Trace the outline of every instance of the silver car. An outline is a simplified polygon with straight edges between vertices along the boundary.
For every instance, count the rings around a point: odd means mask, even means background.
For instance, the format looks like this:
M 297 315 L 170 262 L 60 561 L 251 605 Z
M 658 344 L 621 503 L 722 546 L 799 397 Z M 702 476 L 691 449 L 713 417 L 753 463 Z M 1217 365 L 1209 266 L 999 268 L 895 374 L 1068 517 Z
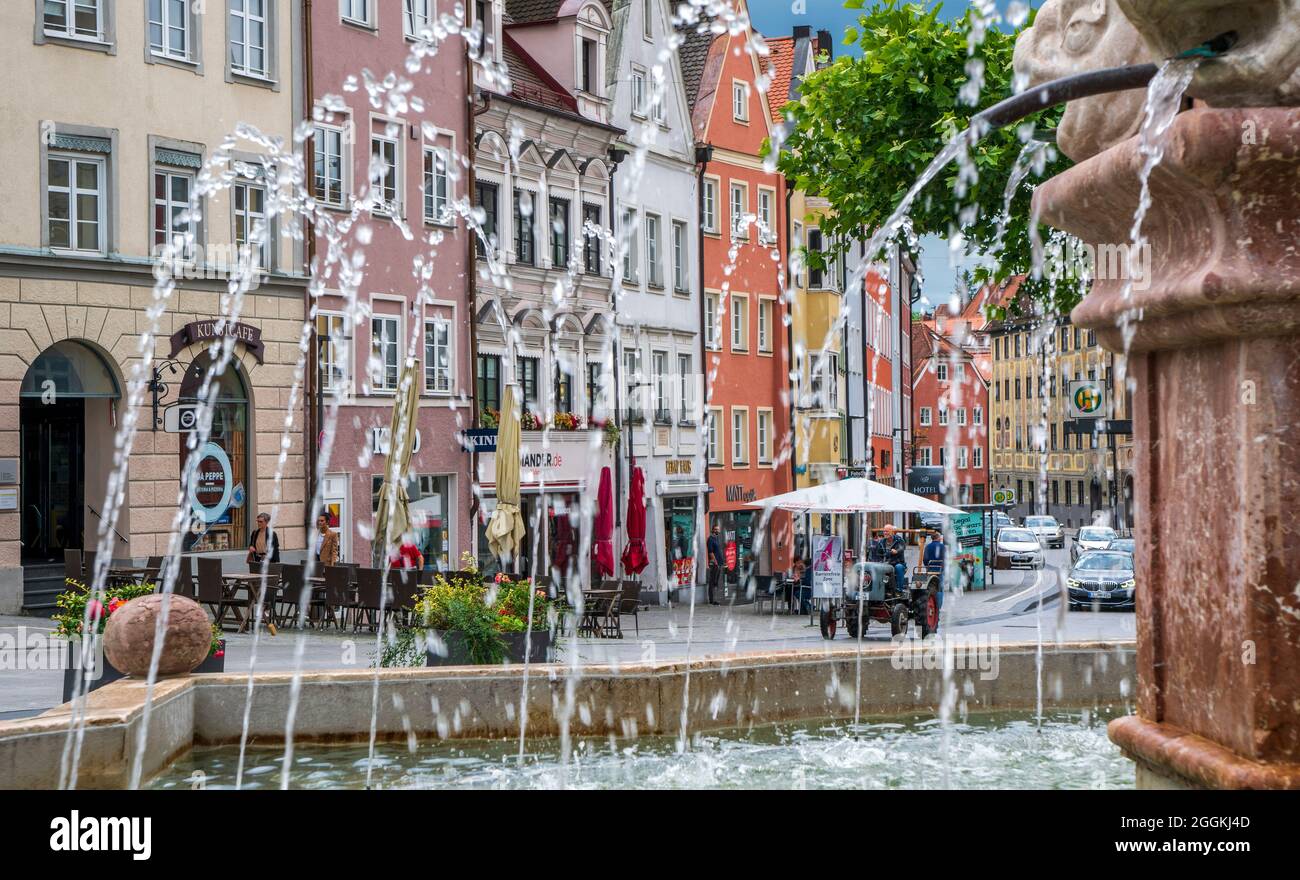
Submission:
M 1091 550 L 1103 550 L 1108 548 L 1117 535 L 1114 529 L 1106 526 L 1086 526 L 1080 528 L 1071 549 L 1071 561 L 1076 561 L 1082 554 Z
M 1025 518 L 1024 525 L 1046 546 L 1059 549 L 1064 547 L 1064 533 L 1059 523 L 1053 516 L 1039 515 L 1032 515 Z
M 998 533 L 995 542 L 995 568 L 1004 569 L 1042 569 L 1045 565 L 1044 551 L 1038 539 L 1033 532 L 1028 529 L 1019 527 L 1002 528 Z

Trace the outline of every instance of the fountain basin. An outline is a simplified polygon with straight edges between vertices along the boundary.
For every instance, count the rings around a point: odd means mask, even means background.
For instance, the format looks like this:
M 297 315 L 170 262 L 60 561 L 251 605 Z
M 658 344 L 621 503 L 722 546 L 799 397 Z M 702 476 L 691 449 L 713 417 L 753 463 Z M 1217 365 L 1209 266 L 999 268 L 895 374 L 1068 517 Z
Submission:
M 684 704 L 689 733 L 824 718 L 853 719 L 855 707 L 864 718 L 908 713 L 937 714 L 944 683 L 942 651 L 930 655 L 909 645 L 862 648 L 858 691 L 859 656 L 849 651 L 792 651 L 622 666 L 585 666 L 578 675 L 561 663 L 528 669 L 528 737 L 558 737 L 567 723 L 572 736 L 631 739 L 641 736 L 678 736 Z M 523 666 L 392 669 L 303 673 L 293 741 L 302 744 L 357 744 L 369 740 L 375 684 L 378 680 L 377 740 L 484 739 L 518 741 Z M 950 672 L 957 703 L 953 711 L 1033 710 L 1037 705 L 1126 711 L 1134 686 L 1133 645 L 1082 642 L 1042 645 L 1041 678 L 1035 643 L 995 644 L 986 648 L 994 663 L 982 663 L 958 649 Z M 147 781 L 193 747 L 239 744 L 249 676 L 225 674 L 165 678 L 156 683 L 141 777 Z M 136 735 L 144 721 L 145 682 L 127 678 L 96 691 L 87 698 L 78 787 L 119 788 L 129 784 Z M 59 784 L 60 763 L 74 717 L 70 703 L 33 718 L 0 723 L 0 788 L 52 788 Z M 293 676 L 287 672 L 255 675 L 247 741 L 254 747 L 283 744 Z

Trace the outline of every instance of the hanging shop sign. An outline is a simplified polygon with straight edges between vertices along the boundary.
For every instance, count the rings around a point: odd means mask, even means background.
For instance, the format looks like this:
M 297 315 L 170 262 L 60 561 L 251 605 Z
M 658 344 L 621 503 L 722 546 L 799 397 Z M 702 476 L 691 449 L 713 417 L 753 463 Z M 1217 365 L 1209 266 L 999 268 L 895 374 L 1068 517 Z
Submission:
M 1105 410 L 1106 389 L 1104 381 L 1093 379 L 1082 379 L 1069 382 L 1068 409 L 1068 416 L 1073 419 L 1098 418 L 1102 416 Z
M 917 495 L 931 497 L 939 497 L 943 495 L 945 490 L 944 468 L 932 466 L 914 466 L 909 472 L 907 478 L 909 492 Z
M 198 426 L 198 404 L 181 404 L 168 405 L 163 414 L 164 431 L 170 433 L 186 433 L 194 431 Z
M 212 320 L 188 323 L 171 336 L 170 343 L 171 347 L 170 356 L 174 358 L 187 346 L 198 343 L 204 343 L 229 336 L 244 344 L 248 352 L 253 355 L 259 365 L 264 362 L 265 346 L 259 328 L 243 323 L 220 322 Z
M 224 517 L 230 508 L 234 491 L 231 461 L 225 450 L 214 442 L 209 441 L 199 451 L 197 469 L 190 480 L 189 491 L 190 506 L 196 517 L 206 524 L 216 523 Z
M 812 540 L 813 598 L 841 598 L 843 593 L 843 545 L 841 536 L 814 534 Z

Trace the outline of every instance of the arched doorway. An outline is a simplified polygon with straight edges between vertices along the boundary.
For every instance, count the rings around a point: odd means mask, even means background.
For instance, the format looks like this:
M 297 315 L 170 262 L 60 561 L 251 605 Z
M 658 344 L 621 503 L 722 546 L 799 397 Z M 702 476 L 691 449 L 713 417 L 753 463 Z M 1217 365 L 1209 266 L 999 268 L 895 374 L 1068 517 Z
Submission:
M 25 564 L 61 562 L 64 550 L 84 548 L 87 533 L 94 535 L 97 523 L 85 521 L 99 515 L 96 500 L 86 498 L 86 482 L 103 487 L 112 455 L 111 428 L 115 418 L 114 403 L 120 396 L 119 382 L 103 357 L 89 345 L 73 340 L 61 340 L 42 352 L 29 367 L 20 386 L 21 479 L 22 495 L 22 559 Z M 87 443 L 87 427 L 97 440 Z
M 232 358 L 221 373 L 213 377 L 212 384 L 216 389 L 211 430 L 199 453 L 196 473 L 190 482 L 189 493 L 191 520 L 183 542 L 186 552 L 220 551 L 245 548 L 250 530 L 249 453 L 249 402 L 248 387 L 237 360 Z M 197 406 L 207 371 L 212 362 L 210 354 L 205 351 L 190 364 L 181 383 L 179 401 L 182 406 Z M 181 443 L 179 466 L 182 472 L 189 462 L 189 443 Z

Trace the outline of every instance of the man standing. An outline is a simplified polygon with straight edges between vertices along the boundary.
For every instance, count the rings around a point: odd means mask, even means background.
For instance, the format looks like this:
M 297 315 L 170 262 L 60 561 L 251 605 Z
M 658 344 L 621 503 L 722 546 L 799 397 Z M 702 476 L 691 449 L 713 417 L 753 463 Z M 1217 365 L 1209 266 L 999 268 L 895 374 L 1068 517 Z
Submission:
M 270 529 L 270 516 L 265 513 L 259 513 L 256 518 L 258 527 L 250 534 L 247 561 L 251 563 L 260 563 L 269 555 L 270 563 L 280 563 L 278 536 Z
M 716 598 L 716 593 L 721 577 L 725 561 L 720 538 L 720 526 L 714 525 L 707 543 L 708 571 L 707 579 L 708 591 L 708 601 L 710 605 L 720 605 Z
M 318 534 L 315 542 L 316 560 L 322 567 L 338 565 L 340 553 L 339 546 L 339 535 L 330 529 L 327 515 L 322 513 L 317 519 Z

